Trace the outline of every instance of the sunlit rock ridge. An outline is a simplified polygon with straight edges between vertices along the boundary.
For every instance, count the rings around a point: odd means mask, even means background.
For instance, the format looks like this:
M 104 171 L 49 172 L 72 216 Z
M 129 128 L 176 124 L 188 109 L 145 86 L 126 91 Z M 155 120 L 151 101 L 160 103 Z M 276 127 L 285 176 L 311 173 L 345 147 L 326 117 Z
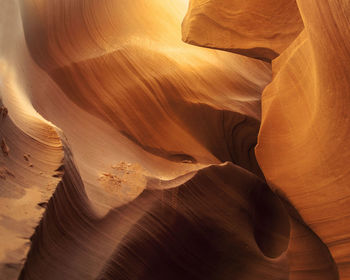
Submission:
M 348 111 L 350 84 L 350 2 L 346 0 L 246 0 L 0 0 L 0 279 L 51 280 L 111 279 L 152 280 L 205 279 L 226 280 L 327 280 L 350 279 L 350 145 L 350 119 Z

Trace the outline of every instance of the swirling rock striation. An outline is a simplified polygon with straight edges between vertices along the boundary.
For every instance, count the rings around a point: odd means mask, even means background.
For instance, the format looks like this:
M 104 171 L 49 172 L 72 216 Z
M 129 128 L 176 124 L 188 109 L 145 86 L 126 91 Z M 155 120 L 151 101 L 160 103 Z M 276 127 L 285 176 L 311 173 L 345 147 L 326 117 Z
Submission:
M 337 265 L 341 279 L 350 279 L 350 255 L 349 236 L 350 232 L 349 215 L 348 164 L 350 155 L 347 143 L 349 120 L 347 111 L 349 84 L 349 49 L 348 30 L 349 16 L 348 12 L 349 4 L 343 1 L 297 1 L 306 28 L 293 43 L 273 64 L 274 80 L 264 91 L 262 100 L 263 116 L 258 145 L 256 151 L 260 164 L 268 181 L 277 188 L 291 201 L 305 221 L 329 248 Z
M 261 118 L 261 93 L 272 78 L 269 63 L 230 53 L 191 46 L 181 41 L 181 22 L 186 13 L 187 1 L 141 0 L 132 1 L 94 0 L 0 0 L 0 73 L 1 79 L 0 130 L 1 150 L 0 165 L 0 238 L 5 241 L 0 246 L 0 277 L 6 279 L 231 279 L 331 279 L 346 278 L 346 260 L 340 255 L 347 250 L 339 238 L 346 228 L 337 227 L 339 235 L 329 234 L 313 223 L 315 218 L 323 217 L 320 211 L 303 209 L 305 200 L 299 199 L 288 180 L 308 189 L 295 179 L 301 174 L 296 166 L 288 170 L 274 157 L 272 162 L 269 148 L 264 147 L 273 127 L 282 129 L 269 121 L 267 91 L 288 86 L 285 95 L 294 90 L 287 81 L 291 73 L 284 74 L 296 47 L 308 40 L 306 11 L 300 16 L 295 1 L 267 1 L 255 7 L 256 1 L 249 1 L 244 4 L 226 1 L 191 1 L 183 26 L 184 39 L 197 38 L 191 43 L 229 50 L 268 61 L 281 53 L 280 59 L 273 62 L 273 80 L 263 94 L 263 117 L 257 152 L 263 175 L 254 154 Z M 315 66 L 312 71 L 298 71 L 296 86 L 306 85 L 319 69 Z M 235 22 L 244 23 L 237 32 L 232 32 Z M 283 173 L 284 178 L 271 176 L 271 171 Z M 328 237 L 335 238 L 336 246 L 332 249 Z M 282 144 L 273 143 L 280 156 Z M 305 56 L 317 54 L 308 47 Z M 307 112 L 300 110 L 300 118 L 308 117 Z M 208 15 L 212 16 L 213 25 L 207 25 Z M 225 36 L 233 34 L 238 37 L 222 40 Z M 332 216 L 339 207 L 327 212 Z M 286 81 L 281 84 L 279 73 Z M 265 183 L 264 174 L 271 186 Z
M 329 249 L 339 271 L 340 279 L 350 279 L 349 243 L 348 170 L 349 154 L 347 146 L 349 120 L 347 111 L 349 82 L 347 77 L 349 76 L 349 35 L 349 5 L 347 1 L 286 1 L 299 9 L 288 9 L 284 15 L 285 19 L 301 18 L 303 22 L 297 32 L 285 44 L 279 57 L 272 61 L 273 80 L 265 89 L 262 96 L 262 121 L 256 153 L 259 164 L 270 186 L 282 197 L 294 206 L 303 220 L 319 237 Z M 184 40 L 204 46 L 225 49 L 230 49 L 222 43 L 230 42 L 234 36 L 221 26 L 229 26 L 231 30 L 240 30 L 240 23 L 232 21 L 229 16 L 231 11 L 236 11 L 237 4 L 227 1 L 193 1 L 183 25 Z M 250 24 L 248 34 L 257 34 L 266 26 L 253 14 L 248 12 L 243 14 L 257 25 Z M 284 1 L 261 1 L 260 5 L 265 6 L 270 14 L 277 10 L 268 8 L 272 2 L 277 9 L 278 4 L 289 7 Z M 242 41 L 236 39 L 234 43 L 243 47 L 238 52 L 243 54 L 251 51 L 251 46 L 244 45 Z M 268 44 L 274 44 L 276 37 L 267 38 Z M 272 18 L 272 22 L 283 15 L 282 11 Z M 201 35 L 198 31 L 207 27 L 209 31 Z M 224 17 L 213 19 L 223 10 Z M 292 30 L 287 25 L 283 27 L 283 31 Z M 224 2 L 227 6 L 222 9 L 219 3 Z M 205 22 L 209 18 L 213 21 Z
M 182 24 L 182 37 L 185 42 L 192 44 L 210 48 L 222 49 L 266 61 L 270 61 L 275 58 L 286 49 L 303 29 L 303 23 L 295 0 L 266 0 L 262 1 L 256 0 L 241 1 L 237 0 L 232 1 L 222 0 L 190 0 L 189 8 Z

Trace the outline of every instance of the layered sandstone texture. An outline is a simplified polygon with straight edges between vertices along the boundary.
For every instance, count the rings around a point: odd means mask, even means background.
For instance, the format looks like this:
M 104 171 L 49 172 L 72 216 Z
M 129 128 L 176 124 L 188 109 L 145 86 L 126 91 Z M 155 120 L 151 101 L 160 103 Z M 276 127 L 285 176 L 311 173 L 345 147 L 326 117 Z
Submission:
M 349 209 L 348 202 L 348 131 L 347 102 L 349 62 L 349 4 L 345 1 L 300 0 L 296 1 L 158 0 L 0 0 L 0 279 L 51 280 L 111 279 L 170 280 L 220 279 L 317 280 L 350 279 Z
M 350 191 L 348 186 L 350 165 L 350 152 L 348 143 L 349 133 L 349 121 L 348 106 L 350 102 L 348 94 L 350 85 L 349 22 L 350 22 L 349 1 L 296 1 L 259 1 L 259 5 L 268 5 L 273 2 L 276 8 L 283 2 L 287 5 L 297 5 L 297 10 L 290 8 L 284 16 L 286 24 L 282 31 L 291 30 L 297 26 L 291 22 L 298 12 L 303 21 L 302 30 L 288 46 L 272 63 L 272 81 L 262 93 L 262 117 L 256 153 L 259 164 L 270 187 L 297 210 L 303 220 L 319 237 L 329 249 L 338 269 L 340 279 L 350 279 L 350 208 L 349 197 Z M 183 34 L 186 41 L 205 46 L 209 40 L 214 39 L 210 47 L 228 49 L 222 42 L 229 42 L 233 37 L 224 30 L 220 30 L 216 26 L 230 26 L 230 30 L 239 32 L 243 26 L 234 24 L 229 15 L 213 22 L 218 24 L 206 25 L 205 37 L 198 39 L 196 30 L 201 28 L 200 18 L 214 18 L 219 9 L 208 9 L 223 2 L 230 8 L 224 10 L 226 15 L 236 14 L 238 6 L 227 1 L 214 1 L 193 2 L 184 22 Z M 236 48 L 231 51 L 250 56 L 249 49 L 240 39 L 234 41 Z M 261 23 L 255 29 L 251 24 L 251 33 L 270 32 L 269 25 Z M 264 18 L 271 14 L 272 8 L 267 12 L 260 8 L 257 18 Z M 270 24 L 277 23 L 282 13 L 270 17 Z M 255 17 L 246 12 L 245 16 L 254 21 Z M 270 45 L 277 37 L 267 38 Z M 215 34 L 215 38 L 206 34 Z M 216 40 L 220 35 L 224 39 Z M 258 43 L 258 36 L 253 39 Z M 276 28 L 283 27 L 279 23 Z
M 182 35 L 184 41 L 191 44 L 230 51 L 266 61 L 270 61 L 275 58 L 285 50 L 293 41 L 303 28 L 303 22 L 301 17 L 295 0 L 265 0 L 261 1 L 255 0 L 248 0 L 244 1 L 238 0 L 190 0 L 189 8 L 183 22 Z

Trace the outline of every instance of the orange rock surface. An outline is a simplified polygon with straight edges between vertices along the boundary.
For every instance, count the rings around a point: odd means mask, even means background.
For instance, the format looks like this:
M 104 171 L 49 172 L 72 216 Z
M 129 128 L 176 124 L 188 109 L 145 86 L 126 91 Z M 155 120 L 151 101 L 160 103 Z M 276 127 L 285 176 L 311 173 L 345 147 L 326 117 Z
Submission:
M 303 23 L 295 0 L 266 0 L 262 1 L 252 0 L 241 1 L 237 0 L 230 1 L 226 0 L 190 0 L 189 8 L 186 16 L 182 24 L 182 36 L 184 41 L 188 43 L 205 47 L 214 48 L 230 51 L 255 58 L 270 61 L 275 58 L 289 46 L 296 37 L 303 30 Z
M 350 83 L 348 79 L 350 71 L 348 63 L 350 58 L 349 53 L 348 27 L 349 17 L 348 11 L 349 5 L 341 1 L 327 1 L 323 3 L 315 1 L 297 1 L 306 28 L 293 43 L 273 64 L 274 80 L 264 91 L 262 101 L 262 124 L 259 136 L 259 142 L 256 151 L 260 165 L 271 187 L 279 189 L 282 196 L 286 197 L 296 208 L 304 220 L 329 248 L 337 265 L 341 279 L 350 279 L 350 210 L 349 197 L 350 191 L 348 187 L 350 151 L 348 147 L 348 136 L 349 116 L 347 108 Z
M 0 0 L 0 279 L 56 280 L 107 279 L 209 279 L 330 280 L 350 278 L 347 173 L 347 101 L 349 4 L 345 1 L 298 1 L 150 0 Z
M 271 188 L 295 207 L 303 220 L 320 238 L 329 249 L 339 271 L 340 279 L 350 279 L 350 255 L 349 236 L 350 232 L 347 178 L 350 157 L 347 146 L 348 125 L 347 99 L 349 68 L 348 38 L 349 16 L 348 12 L 349 4 L 345 1 L 299 1 L 287 1 L 296 4 L 304 26 L 303 30 L 294 41 L 286 42 L 279 57 L 272 61 L 273 80 L 262 93 L 262 121 L 256 151 L 258 162 Z M 247 2 L 237 4 L 227 1 L 193 1 L 183 25 L 185 41 L 205 46 L 223 49 L 251 56 L 251 47 L 227 31 L 228 25 L 230 30 L 240 30 L 246 21 L 234 22 L 228 15 L 240 10 L 239 5 L 246 7 Z M 269 24 L 274 24 L 283 15 L 286 20 L 296 19 L 295 9 L 291 9 L 285 1 L 262 1 L 258 3 L 269 11 L 259 10 L 261 15 L 274 14 L 271 4 L 276 8 L 281 5 L 287 13 L 280 12 L 271 17 Z M 265 34 L 273 30 L 252 14 L 255 8 L 251 8 L 243 15 L 255 24 L 247 24 L 249 31 L 243 34 L 260 34 L 262 29 Z M 290 22 L 284 26 L 280 24 L 275 26 L 285 32 L 297 27 Z M 267 44 L 274 44 L 276 37 L 266 37 Z M 234 48 L 223 45 L 231 40 L 235 44 Z M 209 28 L 201 36 L 199 30 L 205 26 Z M 253 36 L 252 42 L 258 46 L 258 36 Z M 227 16 L 219 17 L 220 11 Z M 208 18 L 212 19 L 211 23 L 205 22 Z

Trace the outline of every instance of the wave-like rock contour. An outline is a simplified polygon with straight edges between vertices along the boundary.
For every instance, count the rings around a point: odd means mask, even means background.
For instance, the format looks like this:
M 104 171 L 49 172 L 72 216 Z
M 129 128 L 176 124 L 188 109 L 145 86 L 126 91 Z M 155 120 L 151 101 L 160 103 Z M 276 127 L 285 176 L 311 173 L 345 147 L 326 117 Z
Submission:
M 339 271 L 339 279 L 350 279 L 349 213 L 348 166 L 350 155 L 347 147 L 349 120 L 347 111 L 349 78 L 349 3 L 345 1 L 296 1 L 261 1 L 260 5 L 267 7 L 273 3 L 273 7 L 266 12 L 262 9 L 258 16 L 248 12 L 243 15 L 259 26 L 249 25 L 250 33 L 271 32 L 267 24 L 260 24 L 259 16 L 272 14 L 270 25 L 283 16 L 286 27 L 279 24 L 274 27 L 284 30 L 277 36 L 267 37 L 268 44 L 272 44 L 283 32 L 299 26 L 290 41 L 285 41 L 284 49 L 272 63 L 273 78 L 262 94 L 262 124 L 260 129 L 256 151 L 258 162 L 271 188 L 295 207 L 303 220 L 320 238 L 329 249 Z M 223 2 L 228 6 L 222 10 L 226 15 L 235 14 L 238 5 L 229 1 L 197 1 L 193 1 L 184 24 L 183 34 L 186 41 L 205 46 L 210 40 L 210 47 L 228 49 L 222 42 L 230 42 L 233 36 L 216 26 L 230 26 L 230 30 L 240 30 L 245 23 L 232 21 L 229 16 L 219 18 L 212 23 L 206 25 L 203 18 L 213 18 L 221 6 L 216 4 Z M 249 47 L 239 40 L 234 40 L 241 50 L 233 49 L 234 52 L 251 56 Z M 286 14 L 274 12 L 280 3 L 286 9 L 290 4 L 298 9 L 289 7 Z M 303 24 L 289 24 L 300 15 Z M 209 30 L 202 36 L 195 31 L 205 27 Z M 205 34 L 215 34 L 217 38 L 208 36 Z M 218 10 L 206 7 L 215 6 Z
M 302 1 L 206 1 L 168 0 L 12 0 L 0 0 L 0 211 L 0 278 L 33 280 L 130 279 L 278 279 L 309 280 L 348 279 L 346 173 L 346 149 L 339 153 L 346 136 L 345 99 L 341 103 L 338 98 L 346 88 L 346 62 L 347 48 L 345 27 L 347 20 L 345 2 L 324 4 Z M 344 129 L 340 133 L 332 122 L 337 115 Z M 187 43 L 231 51 L 229 52 L 197 47 L 183 42 L 181 36 Z

